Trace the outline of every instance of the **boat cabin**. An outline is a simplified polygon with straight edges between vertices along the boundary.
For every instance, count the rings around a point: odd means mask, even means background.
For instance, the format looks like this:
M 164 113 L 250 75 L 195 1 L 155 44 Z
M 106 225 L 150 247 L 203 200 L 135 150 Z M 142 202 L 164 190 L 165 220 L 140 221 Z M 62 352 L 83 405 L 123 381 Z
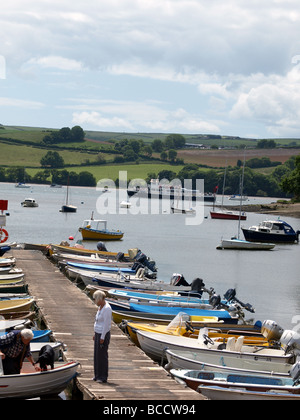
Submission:
M 82 229 L 103 230 L 107 230 L 107 222 L 106 220 L 98 219 L 86 219 L 88 220 L 84 220 L 82 225 Z

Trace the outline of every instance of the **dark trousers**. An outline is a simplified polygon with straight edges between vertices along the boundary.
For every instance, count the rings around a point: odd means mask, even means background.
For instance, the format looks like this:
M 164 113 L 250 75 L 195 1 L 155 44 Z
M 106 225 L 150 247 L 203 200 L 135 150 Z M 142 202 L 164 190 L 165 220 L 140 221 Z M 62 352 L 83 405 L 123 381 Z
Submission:
M 96 333 L 95 332 L 94 347 L 94 380 L 96 380 L 107 381 L 108 375 L 108 348 L 110 340 L 110 332 L 108 332 L 105 337 L 104 343 L 101 346 L 100 341 L 100 339 L 101 335 Z
M 2 360 L 4 376 L 5 375 L 20 374 L 21 364 L 22 355 L 17 356 L 19 357 L 13 358 L 7 356 Z

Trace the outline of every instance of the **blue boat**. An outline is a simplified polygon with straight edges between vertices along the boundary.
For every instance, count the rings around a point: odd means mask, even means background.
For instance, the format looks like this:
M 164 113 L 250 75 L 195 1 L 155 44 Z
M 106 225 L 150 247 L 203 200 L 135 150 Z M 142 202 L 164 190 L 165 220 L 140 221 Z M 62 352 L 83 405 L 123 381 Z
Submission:
M 230 313 L 223 309 L 218 310 L 210 309 L 206 309 L 194 308 L 178 306 L 171 306 L 151 305 L 128 302 L 127 304 L 110 299 L 106 299 L 109 303 L 113 310 L 131 311 L 149 313 L 163 315 L 167 314 L 176 316 L 180 312 L 184 312 L 191 316 L 218 317 L 219 320 L 223 320 L 227 323 L 237 324 L 239 318 L 232 317 Z
M 176 304 L 181 303 L 199 304 L 209 305 L 210 303 L 208 299 L 203 299 L 186 295 L 186 296 L 162 294 L 158 294 L 138 292 L 127 290 L 110 289 L 108 292 L 109 295 L 114 298 L 126 299 L 128 300 L 133 299 L 137 300 L 142 303 L 149 302 L 149 301 L 153 302 L 157 301 L 158 302 L 168 302 Z M 222 303 L 226 304 L 228 301 L 223 301 Z
M 299 238 L 300 230 L 296 231 L 286 222 L 279 219 L 277 220 L 264 221 L 256 226 L 252 226 L 247 229 L 243 228 L 242 229 L 246 241 L 255 242 L 283 243 L 290 243 L 299 242 Z
M 97 272 L 103 272 L 116 273 L 121 272 L 127 274 L 135 274 L 135 270 L 130 269 L 132 268 L 120 267 L 112 267 L 104 266 L 93 264 L 75 263 L 71 262 L 67 262 L 67 265 L 71 267 L 78 268 L 84 270 L 89 270 Z
M 34 335 L 32 340 L 30 341 L 33 342 L 49 342 L 50 340 L 50 334 L 53 332 L 50 330 L 32 330 L 33 334 Z M 0 336 L 7 334 L 7 331 L 3 332 L 0 332 Z

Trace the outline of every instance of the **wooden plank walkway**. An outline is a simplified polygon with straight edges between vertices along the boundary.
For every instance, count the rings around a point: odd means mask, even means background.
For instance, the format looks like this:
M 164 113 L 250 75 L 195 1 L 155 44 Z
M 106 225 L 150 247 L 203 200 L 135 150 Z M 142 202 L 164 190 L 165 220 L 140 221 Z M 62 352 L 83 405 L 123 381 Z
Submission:
M 55 340 L 63 342 L 67 347 L 66 356 L 67 360 L 75 360 L 81 363 L 80 374 L 76 380 L 76 384 L 85 399 L 122 400 L 199 400 L 204 399 L 200 394 L 178 383 L 168 375 L 164 369 L 150 359 L 142 350 L 135 346 L 116 324 L 112 322 L 111 341 L 109 348 L 109 379 L 107 384 L 99 384 L 93 381 L 93 327 L 96 310 L 96 305 L 86 294 L 59 271 L 40 251 L 32 250 L 11 250 L 17 261 L 16 267 L 23 269 L 26 275 L 25 279 L 28 285 L 30 294 L 35 297 L 36 301 L 47 327 L 52 330 Z

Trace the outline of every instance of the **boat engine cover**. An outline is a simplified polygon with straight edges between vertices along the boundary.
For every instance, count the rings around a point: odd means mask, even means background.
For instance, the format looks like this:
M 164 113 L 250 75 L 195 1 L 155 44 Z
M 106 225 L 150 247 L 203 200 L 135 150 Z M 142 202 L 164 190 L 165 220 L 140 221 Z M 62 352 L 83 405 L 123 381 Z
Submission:
M 298 381 L 300 377 L 300 362 L 298 362 L 294 364 L 291 369 L 289 373 L 294 382 Z
M 279 341 L 284 331 L 275 321 L 269 320 L 265 320 L 262 325 L 261 330 L 262 335 L 266 338 L 267 341 Z
M 299 334 L 292 330 L 285 330 L 282 335 L 280 341 L 282 346 L 285 350 L 287 352 L 293 350 L 297 350 L 297 355 L 300 351 L 300 334 Z

